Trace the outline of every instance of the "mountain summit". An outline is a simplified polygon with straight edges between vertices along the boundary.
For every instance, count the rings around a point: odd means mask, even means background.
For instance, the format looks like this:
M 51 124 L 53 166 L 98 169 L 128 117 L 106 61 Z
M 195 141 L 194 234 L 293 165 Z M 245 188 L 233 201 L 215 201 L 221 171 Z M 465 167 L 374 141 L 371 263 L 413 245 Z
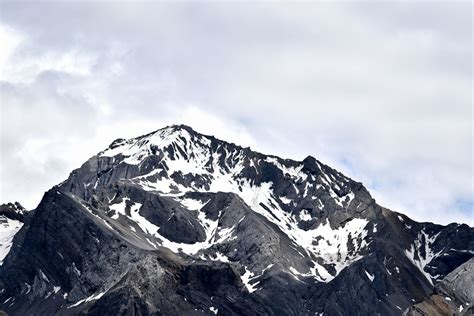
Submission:
M 25 217 L 19 230 L 14 232 L 0 270 L 0 308 L 12 315 L 64 314 L 119 315 L 318 315 L 352 315 L 416 313 L 417 306 L 437 296 L 437 305 L 449 302 L 447 310 L 468 314 L 473 310 L 469 295 L 433 296 L 446 277 L 452 278 L 455 270 L 462 265 L 472 270 L 474 251 L 474 229 L 464 224 L 439 225 L 415 222 L 407 217 L 378 205 L 364 186 L 310 156 L 300 162 L 263 154 L 199 133 L 185 125 L 173 125 L 136 138 L 117 140 L 72 172 L 68 179 L 46 192 L 38 207 Z

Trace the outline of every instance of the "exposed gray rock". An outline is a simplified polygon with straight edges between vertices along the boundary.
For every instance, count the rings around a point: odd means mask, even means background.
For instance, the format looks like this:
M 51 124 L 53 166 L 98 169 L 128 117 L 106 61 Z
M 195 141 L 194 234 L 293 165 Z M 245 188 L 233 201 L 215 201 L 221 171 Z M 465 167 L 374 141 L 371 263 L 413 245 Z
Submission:
M 436 285 L 436 290 L 440 293 L 445 294 L 454 299 L 458 302 L 462 304 L 474 304 L 474 260 L 472 257 L 471 259 L 457 268 L 453 271 L 448 274 L 443 280 Z
M 473 315 L 474 311 L 474 258 L 472 258 L 460 266 L 450 273 L 435 286 L 433 294 L 419 303 L 412 306 L 405 311 L 404 315 L 410 316 L 427 315 Z

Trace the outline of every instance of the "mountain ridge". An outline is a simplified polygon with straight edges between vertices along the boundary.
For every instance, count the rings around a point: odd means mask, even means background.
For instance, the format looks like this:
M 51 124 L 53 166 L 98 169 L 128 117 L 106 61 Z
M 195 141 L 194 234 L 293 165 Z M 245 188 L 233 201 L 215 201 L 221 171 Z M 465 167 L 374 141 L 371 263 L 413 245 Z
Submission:
M 98 152 L 97 155 L 99 155 L 104 152 L 112 146 L 115 142 L 120 141 L 124 141 L 139 140 L 152 135 L 160 131 L 170 129 L 178 130 L 182 129 L 187 131 L 191 133 L 196 133 L 201 136 L 215 140 L 229 145 L 234 146 L 239 149 L 248 150 L 258 155 L 274 158 L 280 159 L 285 161 L 289 161 L 293 163 L 300 163 L 304 164 L 306 160 L 309 163 L 314 160 L 318 163 L 339 173 L 342 173 L 337 170 L 322 162 L 315 157 L 311 155 L 307 155 L 304 159 L 300 160 L 292 158 L 281 158 L 280 156 L 273 154 L 265 154 L 259 151 L 254 150 L 249 146 L 242 146 L 235 143 L 220 139 L 213 135 L 209 134 L 205 134 L 197 132 L 190 126 L 185 124 L 171 124 L 159 129 L 141 136 L 129 138 L 130 139 L 119 138 L 115 140 L 104 150 Z M 453 224 L 464 224 L 460 222 L 452 222 L 444 224 L 436 223 L 428 221 L 421 221 L 418 223 L 432 224 L 446 226 Z M 344 175 L 349 179 L 358 183 L 362 184 L 363 183 L 352 178 Z M 408 216 L 403 213 L 389 210 L 403 216 Z
M 413 304 L 428 299 L 439 281 L 474 256 L 473 229 L 465 224 L 441 225 L 415 222 L 406 216 L 379 206 L 363 185 L 310 156 L 300 161 L 264 154 L 199 133 L 184 125 L 172 125 L 135 138 L 117 139 L 70 174 L 68 179 L 49 190 L 13 239 L 11 248 L 0 268 L 0 307 L 12 314 L 33 314 L 41 307 L 43 313 L 63 314 L 80 313 L 166 314 L 175 315 L 215 314 L 236 315 L 270 314 L 301 315 L 320 313 L 332 315 L 361 315 L 372 313 L 399 315 Z

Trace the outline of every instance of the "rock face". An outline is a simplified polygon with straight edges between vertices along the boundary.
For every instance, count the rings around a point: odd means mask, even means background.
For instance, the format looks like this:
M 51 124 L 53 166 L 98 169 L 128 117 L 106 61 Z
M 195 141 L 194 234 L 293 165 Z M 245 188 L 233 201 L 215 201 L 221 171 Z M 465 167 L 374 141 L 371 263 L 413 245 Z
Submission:
M 430 299 L 438 288 L 465 305 L 473 299 L 466 292 L 450 290 L 473 285 L 469 275 L 458 270 L 469 263 L 474 253 L 473 228 L 463 224 L 439 225 L 415 222 L 403 215 L 379 206 L 364 186 L 309 156 L 301 162 L 266 155 L 198 133 L 185 125 L 167 127 L 131 140 L 119 139 L 72 172 L 67 180 L 47 191 L 38 207 L 21 220 L 22 226 L 11 236 L 12 243 L 0 267 L 0 309 L 12 315 L 90 314 L 95 315 L 313 315 L 323 313 L 327 315 L 399 315 L 414 304 Z
M 435 285 L 434 292 L 430 297 L 417 304 L 414 305 L 405 311 L 404 315 L 410 316 L 427 315 L 474 315 L 474 258 L 472 258 L 448 274 L 445 278 Z

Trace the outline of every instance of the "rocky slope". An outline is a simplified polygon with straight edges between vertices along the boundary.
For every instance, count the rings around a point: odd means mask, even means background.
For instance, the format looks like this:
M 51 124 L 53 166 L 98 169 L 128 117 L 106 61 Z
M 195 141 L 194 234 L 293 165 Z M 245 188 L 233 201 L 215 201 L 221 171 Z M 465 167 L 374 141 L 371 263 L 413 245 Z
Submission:
M 436 284 L 432 295 L 421 302 L 414 305 L 405 311 L 403 315 L 410 316 L 435 315 L 474 315 L 474 258 L 472 258 L 451 272 L 442 280 Z
M 398 315 L 414 304 L 428 299 L 438 283 L 474 255 L 473 229 L 465 224 L 437 225 L 430 223 L 418 223 L 378 205 L 364 186 L 311 157 L 296 161 L 266 155 L 198 133 L 184 125 L 168 127 L 131 140 L 119 139 L 72 172 L 67 180 L 48 191 L 13 239 L 13 243 L 0 268 L 0 308 L 13 315 L 75 314 L 178 315 L 216 314 L 223 315 L 365 315 L 369 314 Z

